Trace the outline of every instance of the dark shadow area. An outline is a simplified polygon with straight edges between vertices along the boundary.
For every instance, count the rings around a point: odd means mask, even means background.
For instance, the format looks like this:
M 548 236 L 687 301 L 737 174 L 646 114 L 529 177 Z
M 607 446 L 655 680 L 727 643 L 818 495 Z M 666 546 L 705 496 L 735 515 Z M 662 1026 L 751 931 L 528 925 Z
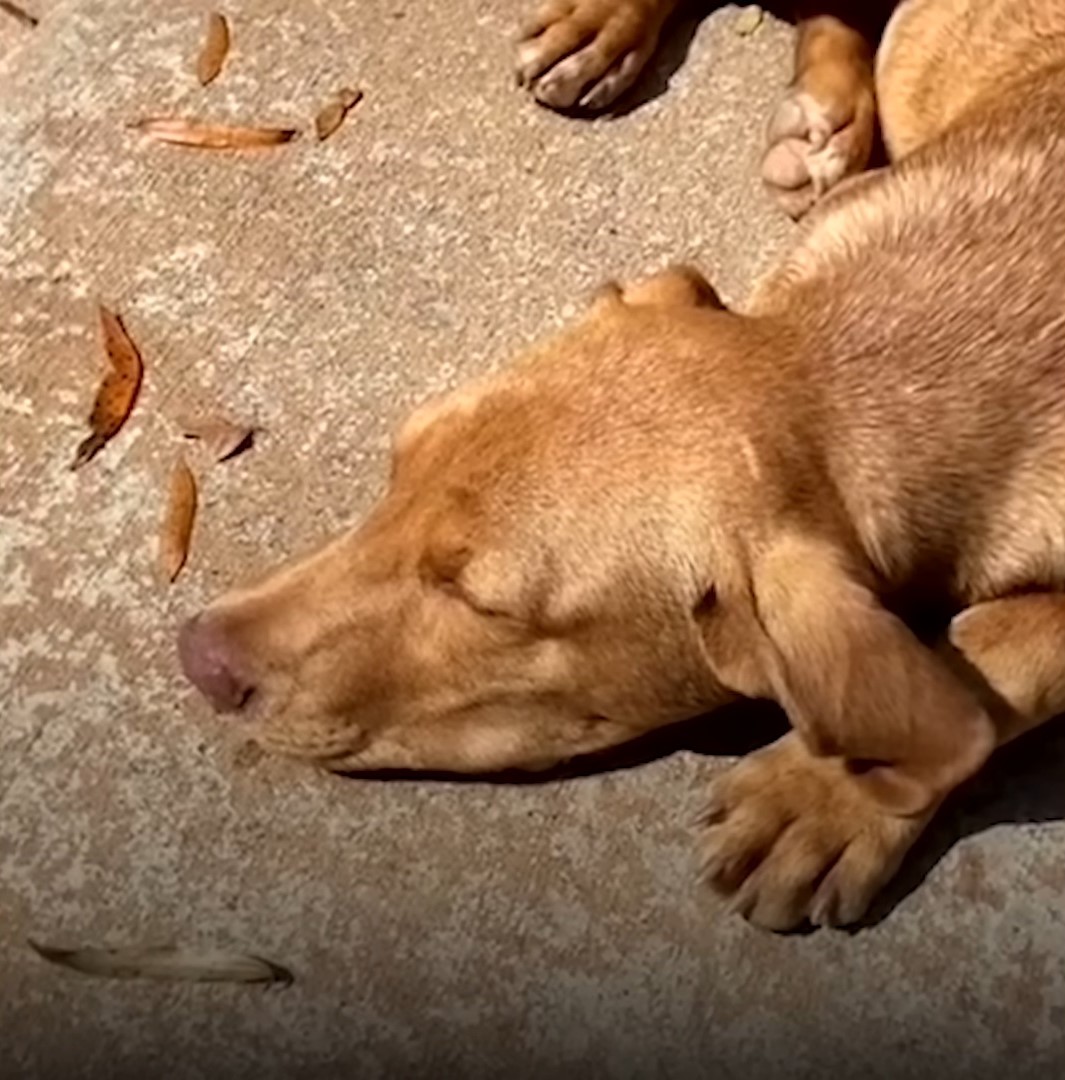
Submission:
M 801 20 L 825 16 L 836 18 L 859 31 L 871 42 L 878 43 L 894 9 L 898 6 L 897 0 L 866 0 L 858 5 L 851 0 L 766 0 L 760 6 L 770 15 L 779 20 L 795 24 Z M 722 2 L 709 5 L 711 11 L 723 6 Z
M 884 890 L 863 922 L 854 932 L 879 924 L 902 902 L 922 885 L 938 862 L 961 839 L 1002 824 L 1030 824 L 1065 820 L 1065 722 L 1059 718 L 1000 751 L 985 770 L 950 799 L 911 852 L 900 871 Z
M 710 3 L 689 3 L 684 5 L 664 28 L 658 47 L 634 85 L 619 98 L 602 116 L 607 120 L 626 116 L 669 91 L 673 77 L 686 61 L 699 26 L 714 11 L 722 5 Z
M 1061 718 L 1031 733 L 999 752 L 981 774 L 950 799 L 926 832 L 854 933 L 880 924 L 927 879 L 933 868 L 959 840 L 1002 824 L 1025 824 L 1065 820 L 1065 722 Z M 778 739 L 790 728 L 782 709 L 767 701 L 745 701 L 723 709 L 711 716 L 677 723 L 609 751 L 586 756 L 542 772 L 528 773 L 515 770 L 477 776 L 408 770 L 385 770 L 346 773 L 349 778 L 385 781 L 443 781 L 454 784 L 535 785 L 637 768 L 682 751 L 709 757 L 738 757 Z
M 701 717 L 673 724 L 609 750 L 577 758 L 548 770 L 533 772 L 512 770 L 496 773 L 470 775 L 454 773 L 400 769 L 346 772 L 341 775 L 354 779 L 426 781 L 442 781 L 458 784 L 536 785 L 640 767 L 682 751 L 687 751 L 709 757 L 732 757 L 744 755 L 778 738 L 788 730 L 789 725 L 781 709 L 773 703 L 761 701 L 743 701 L 719 710 L 710 717 Z
M 724 0 L 687 0 L 667 23 L 656 51 L 637 81 L 603 116 L 608 119 L 627 115 L 665 93 L 669 88 L 674 75 L 686 61 L 694 38 L 702 22 L 710 15 L 727 5 Z M 800 16 L 833 15 L 859 28 L 872 40 L 878 40 L 893 6 L 890 0 L 871 0 L 859 5 L 843 0 L 771 0 L 760 5 L 768 15 L 787 23 L 796 24 Z
M 569 115 L 591 119 L 598 115 L 604 120 L 616 119 L 628 115 L 669 91 L 673 77 L 687 60 L 695 36 L 703 20 L 727 4 L 710 0 L 687 0 L 665 26 L 658 47 L 634 85 L 619 98 L 606 112 L 599 114 L 570 110 Z M 866 4 L 857 6 L 843 0 L 771 0 L 761 5 L 769 16 L 794 25 L 798 23 L 800 16 L 832 15 L 856 27 L 872 42 L 878 43 L 894 5 L 890 0 L 871 0 Z M 869 168 L 876 168 L 888 163 L 878 129 Z

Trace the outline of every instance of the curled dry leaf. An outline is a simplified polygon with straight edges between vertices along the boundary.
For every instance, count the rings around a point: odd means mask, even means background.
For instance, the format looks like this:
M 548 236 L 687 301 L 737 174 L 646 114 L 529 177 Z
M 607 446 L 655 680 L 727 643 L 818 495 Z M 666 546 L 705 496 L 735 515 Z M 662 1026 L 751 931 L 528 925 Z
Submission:
M 733 21 L 733 32 L 739 36 L 750 36 L 756 32 L 764 20 L 764 10 L 758 5 L 747 5 L 740 10 Z
M 157 117 L 134 122 L 131 127 L 158 141 L 204 149 L 243 149 L 276 146 L 291 141 L 299 133 L 294 129 L 284 128 L 217 124 L 175 117 Z
M 208 416 L 200 419 L 188 417 L 180 419 L 181 430 L 186 438 L 200 440 L 217 463 L 237 455 L 251 445 L 255 432 L 254 427 L 219 416 Z
M 89 418 L 91 433 L 78 447 L 71 467 L 76 470 L 91 460 L 121 428 L 130 414 L 136 401 L 143 377 L 143 363 L 138 350 L 126 331 L 120 317 L 101 305 L 99 311 L 103 341 L 109 362 L 109 368 L 99 386 Z
M 12 0 L 0 0 L 0 10 L 6 13 L 27 27 L 34 28 L 39 25 L 39 19 Z
M 364 96 L 361 90 L 345 87 L 338 91 L 328 103 L 320 110 L 315 119 L 315 128 L 318 140 L 323 141 L 331 136 L 342 124 L 347 114 Z
M 187 560 L 197 506 L 197 489 L 195 479 L 183 457 L 175 465 L 171 473 L 164 519 L 159 538 L 159 558 L 163 571 L 170 582 L 175 580 Z
M 137 978 L 170 981 L 260 983 L 291 984 L 294 980 L 290 971 L 260 956 L 214 949 L 186 949 L 174 947 L 86 948 L 70 950 L 45 946 L 31 940 L 29 944 L 39 956 L 51 963 L 92 976 L 129 979 Z
M 213 11 L 207 17 L 205 39 L 197 60 L 196 71 L 200 84 L 206 86 L 220 74 L 230 48 L 230 36 L 228 23 L 224 15 Z

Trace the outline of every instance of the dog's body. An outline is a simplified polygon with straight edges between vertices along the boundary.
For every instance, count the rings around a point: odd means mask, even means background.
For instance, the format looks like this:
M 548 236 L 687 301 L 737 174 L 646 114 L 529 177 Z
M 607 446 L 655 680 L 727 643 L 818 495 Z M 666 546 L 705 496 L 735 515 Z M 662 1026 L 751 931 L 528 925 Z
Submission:
M 1058 289 L 1065 266 L 1065 223 L 1056 193 L 1065 169 L 1065 4 L 1048 0 L 909 0 L 896 14 L 879 61 L 885 142 L 908 153 L 898 165 L 855 181 L 821 206 L 803 244 L 759 289 L 744 315 L 726 312 L 697 274 L 675 270 L 628 289 L 608 289 L 580 324 L 534 351 L 517 366 L 419 411 L 399 436 L 392 488 L 364 527 L 258 587 L 225 597 L 183 631 L 181 649 L 188 675 L 220 706 L 239 706 L 253 686 L 270 710 L 263 743 L 341 769 L 405 767 L 471 771 L 548 765 L 744 697 L 771 697 L 785 706 L 795 731 L 740 763 L 719 782 L 705 825 L 708 876 L 752 920 L 770 927 L 857 920 L 946 796 L 982 766 L 994 747 L 1065 709 L 1065 320 Z M 913 589 L 955 611 L 947 649 L 932 652 L 888 609 L 893 598 Z M 956 66 L 973 63 L 983 75 L 952 81 Z M 967 28 L 967 56 L 952 50 L 960 26 Z

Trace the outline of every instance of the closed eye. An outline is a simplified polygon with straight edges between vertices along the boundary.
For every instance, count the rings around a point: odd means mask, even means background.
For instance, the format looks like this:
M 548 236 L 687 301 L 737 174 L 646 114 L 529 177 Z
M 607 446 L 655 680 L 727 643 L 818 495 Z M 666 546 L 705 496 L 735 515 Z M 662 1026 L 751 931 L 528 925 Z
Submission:
M 435 583 L 439 590 L 459 601 L 476 613 L 487 618 L 503 620 L 520 621 L 515 613 L 496 606 L 474 595 L 458 577 L 453 579 L 438 579 Z
M 492 605 L 473 595 L 459 583 L 452 583 L 453 593 L 475 612 L 486 617 L 497 619 L 515 619 L 516 617 L 513 613 Z
M 419 563 L 419 574 L 423 582 L 431 588 L 459 601 L 475 613 L 489 619 L 508 620 L 518 623 L 523 621 L 515 611 L 499 604 L 470 586 L 469 576 L 465 572 L 471 560 L 471 552 L 468 546 L 461 544 L 457 546 L 432 550 Z

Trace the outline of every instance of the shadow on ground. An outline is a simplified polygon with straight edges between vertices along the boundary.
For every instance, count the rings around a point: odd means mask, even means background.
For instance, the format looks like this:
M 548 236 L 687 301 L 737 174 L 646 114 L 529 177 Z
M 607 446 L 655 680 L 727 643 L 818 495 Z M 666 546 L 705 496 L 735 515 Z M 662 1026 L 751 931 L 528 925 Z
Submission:
M 958 841 L 1000 825 L 1034 824 L 1065 820 L 1065 787 L 1060 779 L 1065 772 L 1065 723 L 1059 718 L 999 752 L 987 769 L 950 800 L 910 854 L 899 874 L 888 886 L 872 909 L 863 926 L 877 925 L 890 915 L 895 908 L 921 886 L 936 865 Z
M 693 41 L 701 23 L 718 5 L 701 4 L 697 6 L 691 5 L 676 16 L 666 28 L 658 48 L 636 83 L 615 104 L 606 115 L 607 119 L 625 116 L 666 93 L 670 87 L 673 77 L 686 61 Z
M 962 839 L 1002 824 L 1029 824 L 1065 820 L 1065 788 L 1060 779 L 1065 770 L 1065 725 L 1060 718 L 1003 749 L 984 772 L 952 797 L 910 854 L 899 873 L 886 888 L 855 932 L 881 924 L 903 901 L 920 888 L 939 861 Z M 351 773 L 352 778 L 381 780 L 442 780 L 450 783 L 533 785 L 637 768 L 681 751 L 708 757 L 736 757 L 752 752 L 782 736 L 790 727 L 782 710 L 770 702 L 750 701 L 727 707 L 710 718 L 699 718 L 672 725 L 609 751 L 584 757 L 548 771 L 533 773 L 514 771 L 476 776 L 398 770 Z

